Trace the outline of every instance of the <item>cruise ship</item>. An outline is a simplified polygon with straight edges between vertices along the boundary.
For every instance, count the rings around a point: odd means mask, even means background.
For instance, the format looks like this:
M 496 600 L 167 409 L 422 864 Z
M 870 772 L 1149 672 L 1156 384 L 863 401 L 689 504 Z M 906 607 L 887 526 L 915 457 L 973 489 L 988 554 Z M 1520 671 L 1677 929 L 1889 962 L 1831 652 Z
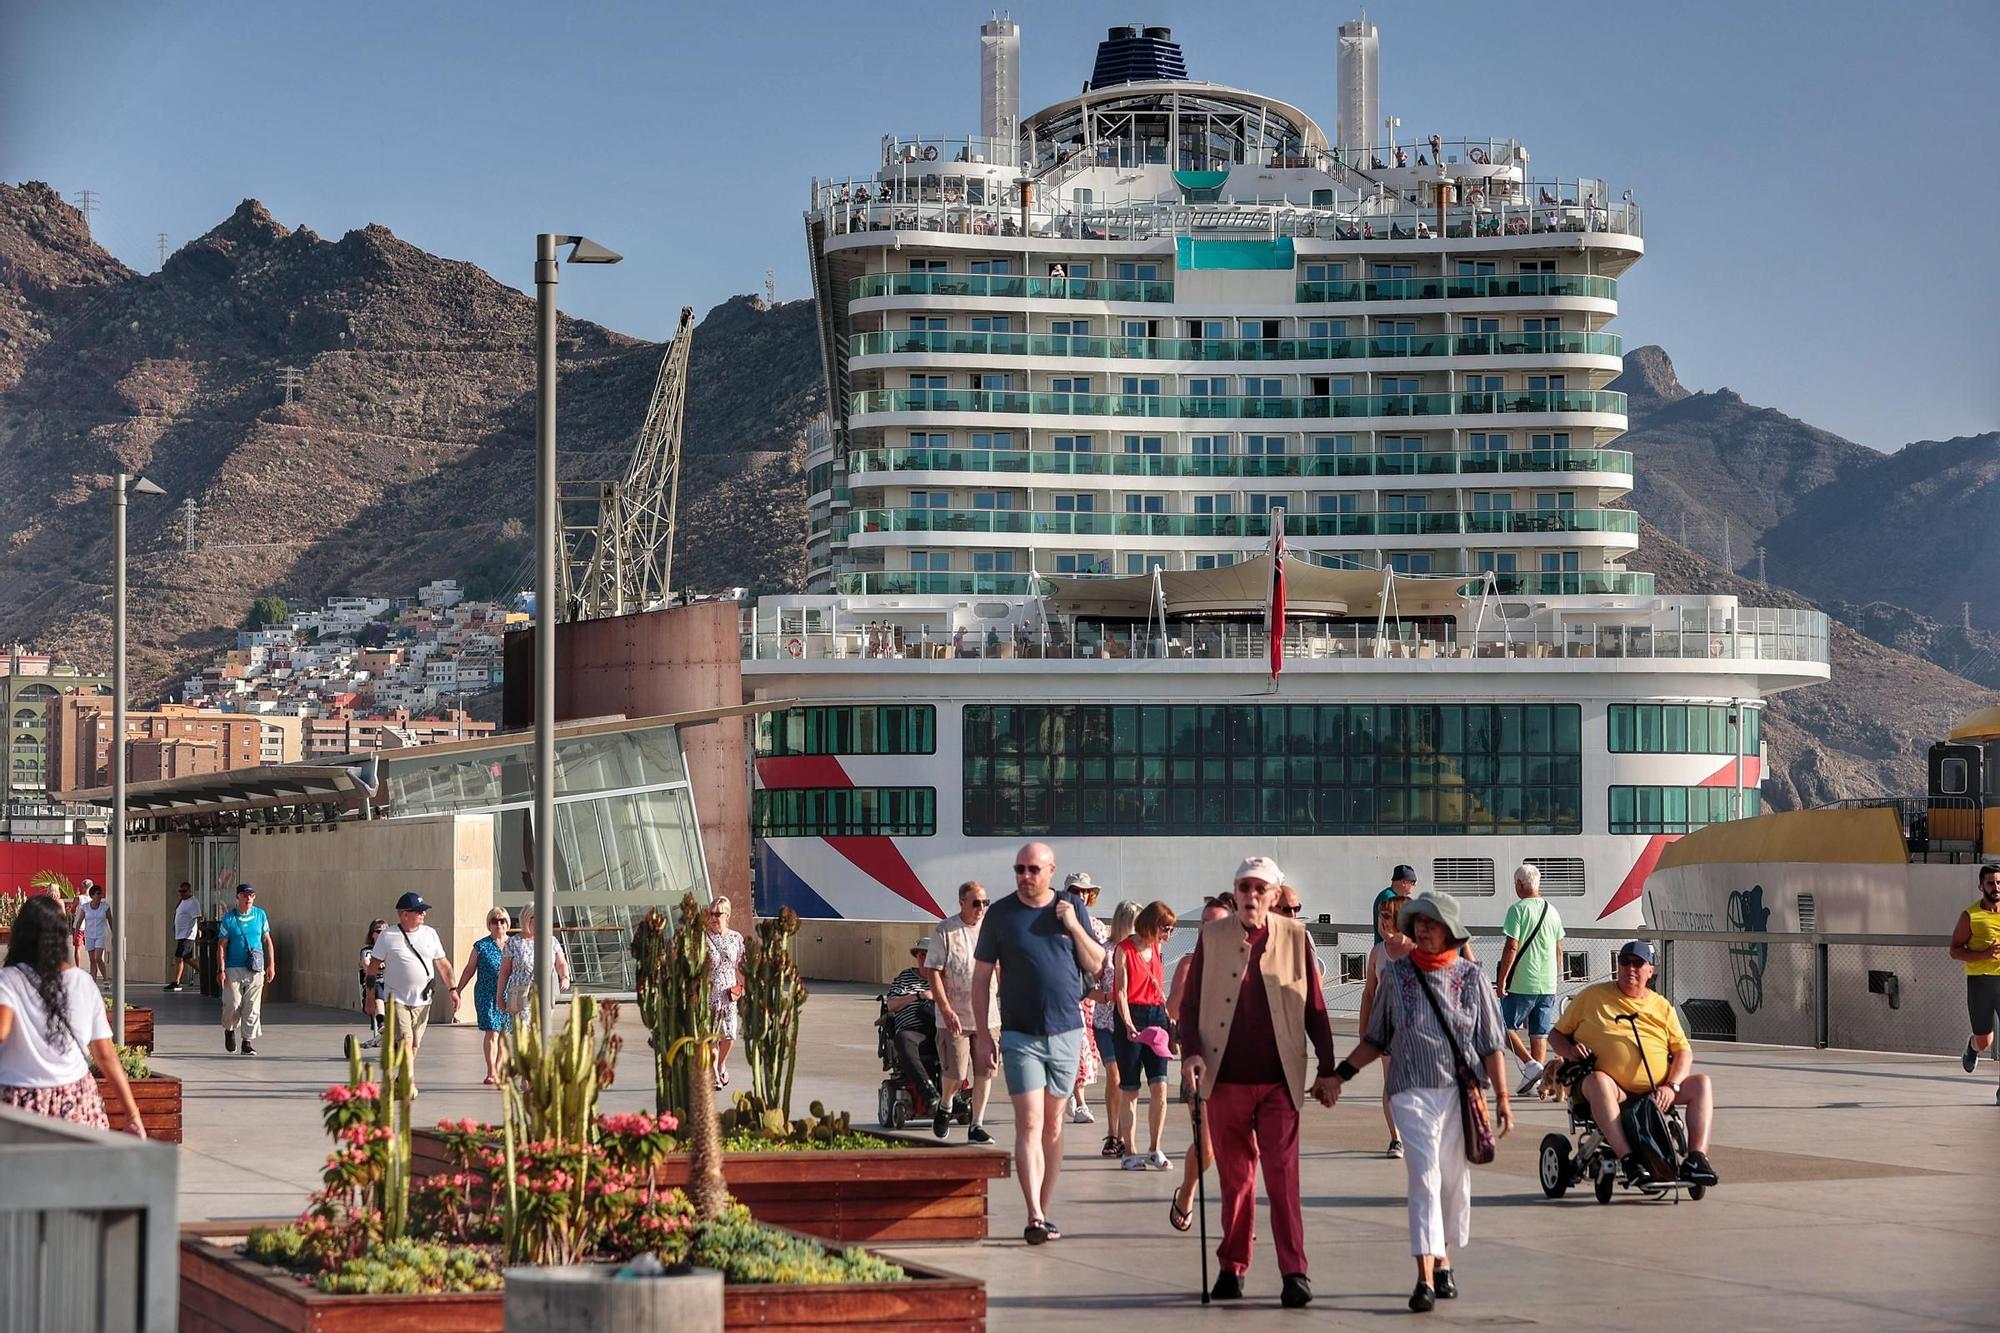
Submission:
M 752 826 L 759 910 L 890 921 L 948 915 L 966 878 L 1008 888 L 1012 852 L 1033 837 L 1122 897 L 1185 903 L 1224 885 L 1245 854 L 1275 856 L 1318 916 L 1356 922 L 1398 862 L 1466 900 L 1471 922 L 1499 921 L 1515 864 L 1532 860 L 1573 922 L 1638 923 L 1643 884 L 1669 841 L 1703 825 L 1758 813 L 1763 701 L 1827 677 L 1827 624 L 1819 613 L 1743 606 L 1733 596 L 1667 596 L 1624 562 L 1638 547 L 1624 397 L 1604 387 L 1620 372 L 1619 279 L 1645 253 L 1640 206 L 1604 179 L 1545 173 L 1517 140 L 1432 135 L 1379 113 L 1377 29 L 1363 20 L 1326 35 L 1338 55 L 1334 136 L 1294 103 L 1197 77 L 1168 28 L 1111 28 L 1078 95 L 1021 116 L 1019 26 L 997 19 L 979 30 L 978 135 L 885 135 L 864 169 L 813 181 L 805 218 L 830 409 L 809 440 L 810 584 L 805 594 L 763 598 L 744 615 L 744 681 L 752 700 L 789 701 L 756 724 Z M 1271 613 L 1280 560 L 1285 614 Z

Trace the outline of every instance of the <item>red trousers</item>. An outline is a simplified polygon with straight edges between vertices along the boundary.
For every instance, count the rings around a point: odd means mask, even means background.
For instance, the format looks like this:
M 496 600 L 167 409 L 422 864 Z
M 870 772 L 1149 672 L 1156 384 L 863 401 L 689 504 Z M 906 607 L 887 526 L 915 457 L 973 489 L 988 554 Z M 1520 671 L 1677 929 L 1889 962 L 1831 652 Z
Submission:
M 1282 1274 L 1307 1273 L 1299 1178 L 1299 1111 L 1286 1085 L 1216 1083 L 1210 1087 L 1203 1105 L 1221 1188 L 1223 1237 L 1216 1251 L 1222 1269 L 1240 1274 L 1248 1271 L 1255 1232 L 1255 1179 L 1260 1159 L 1270 1208 L 1272 1234 Z

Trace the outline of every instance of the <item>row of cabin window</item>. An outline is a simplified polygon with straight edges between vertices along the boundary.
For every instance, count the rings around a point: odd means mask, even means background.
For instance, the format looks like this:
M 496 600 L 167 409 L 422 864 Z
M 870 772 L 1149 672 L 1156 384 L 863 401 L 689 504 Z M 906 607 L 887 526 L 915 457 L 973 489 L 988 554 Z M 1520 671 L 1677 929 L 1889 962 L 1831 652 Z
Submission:
M 1301 436 L 1250 432 L 1239 437 L 1243 456 L 1410 454 L 1453 451 L 1432 449 L 1430 439 L 1422 435 L 1382 435 L 1371 446 L 1367 437 L 1347 434 Z M 1161 455 L 1168 453 L 1202 456 L 1231 456 L 1238 452 L 1238 436 L 1228 433 L 1187 435 L 1187 448 L 1181 449 L 1177 438 L 1158 434 L 1125 434 L 1117 437 L 1125 454 Z M 948 433 L 914 431 L 907 436 L 907 448 L 946 452 L 960 448 L 1009 451 L 1028 448 L 1026 436 L 1012 431 L 971 432 L 965 445 L 956 444 Z M 1068 433 L 1049 436 L 1049 449 L 1061 453 L 1095 453 L 1109 449 L 1110 437 Z M 1511 452 L 1515 447 L 1514 437 L 1506 433 L 1468 432 L 1461 453 Z M 1539 452 L 1568 452 L 1573 445 L 1570 432 L 1547 432 L 1528 435 L 1528 449 Z

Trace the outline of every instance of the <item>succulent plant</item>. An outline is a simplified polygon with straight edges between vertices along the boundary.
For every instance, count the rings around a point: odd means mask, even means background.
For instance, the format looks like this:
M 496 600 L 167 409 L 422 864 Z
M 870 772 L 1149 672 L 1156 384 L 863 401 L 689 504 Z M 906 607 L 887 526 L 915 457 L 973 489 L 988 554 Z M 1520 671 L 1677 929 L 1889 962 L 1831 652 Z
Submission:
M 764 1106 L 774 1109 L 779 1120 L 789 1120 L 802 1007 L 808 996 L 794 958 L 792 944 L 800 924 L 797 914 L 788 907 L 757 923 L 743 968 L 744 991 L 739 1004 L 744 1049 L 751 1067 L 751 1089 Z

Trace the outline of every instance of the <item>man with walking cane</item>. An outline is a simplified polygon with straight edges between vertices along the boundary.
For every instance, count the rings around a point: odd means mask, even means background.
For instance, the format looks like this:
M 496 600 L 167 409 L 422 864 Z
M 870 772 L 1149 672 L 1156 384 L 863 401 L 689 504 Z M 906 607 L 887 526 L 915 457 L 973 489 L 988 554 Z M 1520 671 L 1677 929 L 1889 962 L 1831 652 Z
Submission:
M 1220 1270 L 1208 1295 L 1220 1300 L 1241 1299 L 1254 1233 L 1255 1177 L 1260 1161 L 1283 1282 L 1281 1304 L 1291 1309 L 1311 1302 L 1299 1185 L 1299 1116 L 1305 1094 L 1329 1106 L 1338 1094 L 1331 1072 L 1335 1061 L 1330 1025 L 1305 926 L 1270 911 L 1284 877 L 1270 858 L 1253 857 L 1243 862 L 1235 875 L 1235 915 L 1203 924 L 1189 972 L 1182 1016 L 1186 1053 L 1183 1074 L 1206 1122 L 1222 1190 L 1223 1237 L 1216 1250 Z M 1316 1077 L 1308 1090 L 1304 1064 L 1309 1041 L 1319 1064 Z

